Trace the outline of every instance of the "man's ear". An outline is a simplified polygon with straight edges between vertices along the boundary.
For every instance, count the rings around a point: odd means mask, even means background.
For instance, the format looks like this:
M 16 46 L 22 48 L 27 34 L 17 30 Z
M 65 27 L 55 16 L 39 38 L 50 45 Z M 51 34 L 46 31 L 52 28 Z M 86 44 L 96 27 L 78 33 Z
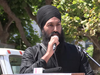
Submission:
M 42 28 L 42 32 L 43 34 L 43 30 Z
M 44 32 L 44 28 L 41 29 L 42 33 Z

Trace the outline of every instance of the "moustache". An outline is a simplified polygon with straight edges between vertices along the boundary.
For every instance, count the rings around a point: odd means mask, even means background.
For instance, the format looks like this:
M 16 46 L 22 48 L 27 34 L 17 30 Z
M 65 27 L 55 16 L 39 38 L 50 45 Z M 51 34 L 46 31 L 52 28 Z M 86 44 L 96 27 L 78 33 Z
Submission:
M 57 35 L 59 38 L 60 34 L 60 33 L 55 31 L 51 33 L 50 36 L 51 37 L 55 35 Z

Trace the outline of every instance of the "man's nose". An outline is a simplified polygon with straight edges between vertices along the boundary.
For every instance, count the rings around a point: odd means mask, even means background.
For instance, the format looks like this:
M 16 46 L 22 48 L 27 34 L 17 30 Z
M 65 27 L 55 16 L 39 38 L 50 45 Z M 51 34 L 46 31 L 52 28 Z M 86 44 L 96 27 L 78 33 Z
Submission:
M 57 31 L 58 30 L 57 26 L 54 26 L 54 31 Z

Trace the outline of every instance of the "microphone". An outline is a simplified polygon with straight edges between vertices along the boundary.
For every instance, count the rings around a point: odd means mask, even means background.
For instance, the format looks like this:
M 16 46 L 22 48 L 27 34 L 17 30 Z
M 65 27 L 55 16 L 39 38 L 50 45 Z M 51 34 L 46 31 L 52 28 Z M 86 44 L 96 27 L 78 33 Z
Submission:
M 56 42 L 53 46 L 53 50 L 57 49 L 56 48 Z
M 53 50 L 57 49 L 56 48 L 56 43 L 54 43 L 53 46 Z M 59 41 L 59 37 L 56 35 L 52 36 L 55 37 L 57 37 Z
M 87 56 L 97 65 L 100 67 L 100 64 L 95 60 L 83 49 L 82 50 L 80 46 L 77 46 L 78 49 L 81 53 L 81 51 Z
M 100 67 L 100 64 L 95 60 L 84 50 L 83 49 L 83 53 L 89 57 L 94 63 Z

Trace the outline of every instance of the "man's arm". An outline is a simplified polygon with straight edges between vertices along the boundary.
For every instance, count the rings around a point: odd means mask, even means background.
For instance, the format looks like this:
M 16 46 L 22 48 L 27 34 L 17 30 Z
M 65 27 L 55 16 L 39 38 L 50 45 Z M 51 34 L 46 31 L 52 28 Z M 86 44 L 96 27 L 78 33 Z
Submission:
M 43 67 L 43 69 L 46 65 L 46 64 L 51 57 L 54 53 L 53 46 L 53 45 L 55 42 L 57 46 L 59 43 L 58 38 L 56 37 L 51 37 L 50 41 L 49 41 L 46 53 L 42 56 L 42 55 L 38 55 L 40 56 L 42 57 L 38 60 L 36 60 L 36 56 L 38 56 L 37 54 L 39 53 L 37 51 L 41 50 L 37 47 L 37 49 L 35 45 L 33 48 L 30 47 L 26 49 L 24 54 L 22 60 L 21 66 L 20 73 L 33 73 L 33 69 L 36 67 Z M 34 54 L 34 52 L 35 52 L 35 53 Z
M 34 48 L 30 47 L 26 49 L 23 55 L 20 69 L 20 73 L 33 73 L 33 69 L 36 67 L 45 67 L 46 66 L 46 62 L 42 59 L 36 60 L 36 57 L 38 54 L 37 48 L 33 47 Z

